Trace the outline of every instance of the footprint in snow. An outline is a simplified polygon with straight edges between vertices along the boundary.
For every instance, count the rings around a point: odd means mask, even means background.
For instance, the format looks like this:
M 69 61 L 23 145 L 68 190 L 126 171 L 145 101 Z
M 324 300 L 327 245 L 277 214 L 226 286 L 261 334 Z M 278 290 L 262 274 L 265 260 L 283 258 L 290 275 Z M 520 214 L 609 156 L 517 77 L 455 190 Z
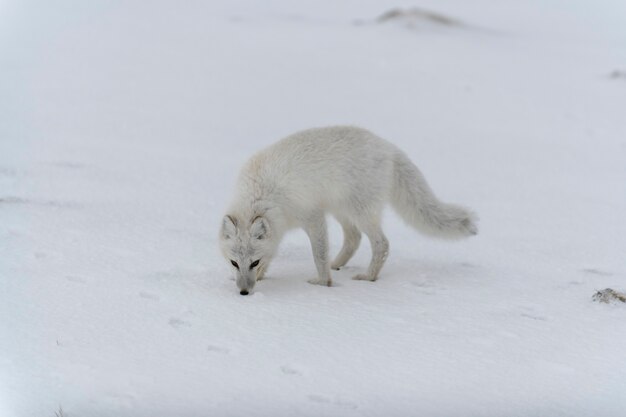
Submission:
M 299 370 L 295 368 L 288 365 L 284 365 L 280 367 L 281 372 L 286 375 L 303 375 L 303 373 Z
M 615 275 L 613 273 L 594 268 L 585 268 L 581 270 L 581 271 L 588 274 L 600 276 L 604 276 L 606 277 Z
M 336 397 L 333 399 L 322 395 L 312 394 L 307 397 L 310 401 L 321 404 L 327 404 L 332 405 L 346 409 L 357 409 L 358 407 L 356 404 L 348 401 L 342 400 Z
M 0 205 L 16 206 L 37 207 L 57 208 L 62 209 L 81 209 L 84 207 L 80 204 L 75 202 L 67 201 L 45 200 L 32 200 L 24 198 L 13 196 L 2 196 L 0 199 Z
M 11 168 L 5 167 L 0 166 L 0 176 L 13 177 L 17 176 L 17 172 L 16 170 Z
M 67 281 L 84 284 L 86 282 L 85 279 L 82 278 L 77 276 L 67 276 L 65 277 Z
M 520 310 L 519 315 L 522 317 L 533 320 L 542 321 L 548 321 L 547 317 L 541 314 L 541 312 L 537 312 L 536 309 L 529 306 L 520 306 Z
M 547 321 L 547 318 L 542 316 L 525 313 L 521 313 L 520 316 L 526 318 L 539 321 Z
M 153 294 L 146 292 L 142 292 L 144 291 L 138 293 L 141 298 L 157 301 L 161 300 L 159 298 L 159 297 Z
M 81 169 L 85 167 L 85 165 L 81 163 L 69 161 L 56 161 L 58 162 L 53 162 L 52 165 L 57 167 L 69 169 Z
M 418 281 L 411 281 L 410 284 L 411 285 L 418 288 L 421 293 L 427 295 L 432 295 L 437 293 L 437 291 L 432 284 L 432 283 L 428 282 Z
M 207 347 L 207 351 L 212 352 L 224 354 L 227 354 L 231 351 L 228 349 L 220 346 L 214 345 L 208 345 Z
M 168 324 L 174 328 L 187 327 L 191 326 L 191 323 L 175 317 L 171 317 L 173 318 L 170 318 Z
M 613 70 L 609 75 L 609 78 L 614 79 L 625 79 L 626 81 L 626 70 L 615 69 L 617 70 Z

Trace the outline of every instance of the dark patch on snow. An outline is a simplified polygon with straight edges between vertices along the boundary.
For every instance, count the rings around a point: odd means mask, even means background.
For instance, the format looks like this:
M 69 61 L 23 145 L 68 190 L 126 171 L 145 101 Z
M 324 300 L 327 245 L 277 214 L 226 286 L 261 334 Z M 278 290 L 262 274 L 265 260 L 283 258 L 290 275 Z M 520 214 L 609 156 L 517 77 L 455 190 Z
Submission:
M 626 80 L 626 70 L 618 70 L 616 69 L 609 74 L 609 78 L 612 79 L 619 79 Z
M 587 273 L 588 274 L 589 274 L 601 276 L 606 276 L 606 277 L 615 275 L 613 273 L 601 270 L 594 268 L 585 268 L 580 271 Z
M 187 327 L 192 325 L 190 323 L 184 320 L 175 317 L 171 317 L 173 318 L 170 318 L 168 324 L 173 327 L 175 328 L 179 328 L 185 326 Z
M 521 313 L 520 315 L 523 317 L 528 318 L 534 320 L 543 321 L 547 321 L 547 318 L 526 313 Z
M 409 28 L 414 28 L 428 24 L 443 27 L 465 27 L 466 25 L 459 20 L 439 13 L 419 8 L 398 9 L 392 9 L 384 13 L 374 20 L 375 22 L 381 24 L 391 22 L 398 23 Z
M 12 178 L 17 176 L 17 171 L 11 168 L 5 167 L 0 167 L 0 177 L 10 177 Z
M 66 417 L 66 415 L 63 410 L 61 405 L 59 405 L 59 407 L 57 411 L 55 411 L 55 417 Z
M 221 347 L 222 346 L 212 345 L 208 345 L 207 347 L 207 351 L 212 352 L 226 354 L 227 354 L 231 351 L 227 348 Z
M 626 304 L 626 294 L 621 292 L 616 291 L 610 288 L 605 289 L 597 292 L 593 295 L 592 300 L 603 303 L 608 303 L 618 301 Z
M 336 398 L 334 399 L 321 395 L 312 394 L 307 397 L 310 401 L 322 404 L 328 404 L 337 406 L 342 408 L 349 409 L 355 409 L 359 407 L 356 404 Z
M 437 290 L 432 282 L 426 281 L 411 281 L 408 283 L 412 286 L 419 288 L 420 293 L 427 295 L 432 295 L 437 293 Z
M 52 165 L 63 168 L 72 169 L 81 169 L 85 167 L 85 165 L 81 163 L 68 161 L 60 161 L 56 162 L 53 162 Z
M 29 202 L 30 201 L 22 198 L 10 196 L 5 196 L 7 197 L 0 197 L 0 205 L 7 204 L 28 204 Z
M 39 206 L 57 208 L 63 208 L 78 209 L 82 207 L 81 205 L 73 202 L 67 202 L 51 200 L 41 201 L 12 196 L 6 196 L 4 197 L 0 197 L 0 207 L 4 205 L 18 205 Z
M 280 367 L 280 369 L 283 374 L 290 375 L 302 375 L 302 372 L 292 367 L 287 365 L 284 365 Z
M 143 292 L 139 292 L 139 297 L 147 299 L 157 301 L 159 300 L 159 297 L 153 294 L 145 292 L 141 291 Z

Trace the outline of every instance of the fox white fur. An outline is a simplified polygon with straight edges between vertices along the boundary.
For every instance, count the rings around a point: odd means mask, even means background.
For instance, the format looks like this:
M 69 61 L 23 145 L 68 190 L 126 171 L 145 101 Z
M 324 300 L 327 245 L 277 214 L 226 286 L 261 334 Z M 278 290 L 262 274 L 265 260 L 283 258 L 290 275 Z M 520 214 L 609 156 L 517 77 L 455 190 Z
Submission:
M 300 227 L 309 235 L 318 276 L 308 282 L 327 286 L 331 285 L 330 269 L 338 269 L 346 264 L 358 248 L 362 232 L 368 237 L 372 248 L 372 258 L 366 273 L 357 275 L 353 279 L 375 281 L 389 253 L 389 244 L 381 227 L 381 214 L 388 202 L 409 225 L 426 234 L 447 238 L 458 238 L 477 234 L 475 216 L 464 208 L 439 201 L 426 182 L 422 174 L 405 153 L 392 144 L 361 128 L 337 126 L 311 129 L 293 134 L 258 152 L 245 164 L 240 173 L 234 198 L 227 214 L 223 219 L 220 235 L 221 250 L 234 269 L 237 285 L 243 295 L 247 294 L 263 276 L 283 236 L 288 230 Z M 343 246 L 336 258 L 330 263 L 326 219 L 327 214 L 334 216 L 342 226 L 344 234 Z

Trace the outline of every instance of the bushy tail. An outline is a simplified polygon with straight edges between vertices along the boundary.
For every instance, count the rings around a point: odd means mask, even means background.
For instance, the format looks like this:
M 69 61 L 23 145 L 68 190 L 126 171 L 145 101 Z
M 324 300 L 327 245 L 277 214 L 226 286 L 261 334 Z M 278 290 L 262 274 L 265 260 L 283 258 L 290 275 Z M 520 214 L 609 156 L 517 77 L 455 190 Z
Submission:
M 419 169 L 402 152 L 396 156 L 395 163 L 394 181 L 391 198 L 392 205 L 399 215 L 410 225 L 422 232 L 434 236 L 448 238 L 459 238 L 477 234 L 476 217 L 473 213 L 460 206 L 440 202 L 429 187 Z

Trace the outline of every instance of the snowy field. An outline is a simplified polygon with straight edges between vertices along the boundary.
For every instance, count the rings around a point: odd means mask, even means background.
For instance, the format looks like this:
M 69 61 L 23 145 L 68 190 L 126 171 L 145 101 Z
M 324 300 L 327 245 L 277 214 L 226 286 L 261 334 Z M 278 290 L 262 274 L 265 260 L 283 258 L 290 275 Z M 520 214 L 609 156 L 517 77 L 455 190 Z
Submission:
M 624 416 L 626 405 L 626 303 L 593 303 L 592 294 L 603 288 L 626 289 L 626 4 L 623 0 L 581 1 L 422 0 L 418 2 L 245 0 L 210 2 L 34 1 L 0 1 L 0 417 L 294 416 L 521 416 Z M 240 296 L 217 246 L 217 231 L 240 165 L 255 151 L 301 128 L 348 123 L 365 127 L 403 148 L 421 169 L 440 199 L 469 206 L 481 216 L 479 236 L 459 242 L 436 241 L 417 234 L 389 210 L 384 225 L 392 251 L 377 283 L 353 281 L 349 277 L 366 269 L 370 253 L 367 240 L 347 267 L 333 274 L 336 287 L 324 288 L 306 283 L 316 272 L 305 233 L 288 234 L 267 276 L 249 297 Z M 414 13 L 376 20 L 395 7 L 419 7 L 454 20 Z M 332 254 L 341 244 L 340 227 L 331 222 Z

